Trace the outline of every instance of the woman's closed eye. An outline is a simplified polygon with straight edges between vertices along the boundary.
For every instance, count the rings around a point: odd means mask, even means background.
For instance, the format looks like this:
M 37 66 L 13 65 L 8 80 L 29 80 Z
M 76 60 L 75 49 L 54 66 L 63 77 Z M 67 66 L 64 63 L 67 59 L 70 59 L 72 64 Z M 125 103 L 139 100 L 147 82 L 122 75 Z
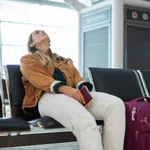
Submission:
M 40 31 L 35 31 L 34 35 L 35 34 L 38 34 L 39 32 Z

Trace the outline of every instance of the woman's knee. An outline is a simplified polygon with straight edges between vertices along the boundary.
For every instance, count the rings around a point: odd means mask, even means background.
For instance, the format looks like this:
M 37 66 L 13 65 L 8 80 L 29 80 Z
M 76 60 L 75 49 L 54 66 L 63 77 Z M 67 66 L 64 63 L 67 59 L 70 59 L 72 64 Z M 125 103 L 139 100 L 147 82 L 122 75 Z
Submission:
M 117 97 L 116 106 L 117 108 L 117 106 L 124 110 L 125 110 L 125 105 L 122 99 L 121 99 Z
M 110 98 L 109 108 L 110 107 L 114 109 L 119 111 L 123 111 L 124 113 L 125 109 L 125 106 L 123 100 L 118 97 L 114 96 L 113 95 L 113 99 L 112 102 Z

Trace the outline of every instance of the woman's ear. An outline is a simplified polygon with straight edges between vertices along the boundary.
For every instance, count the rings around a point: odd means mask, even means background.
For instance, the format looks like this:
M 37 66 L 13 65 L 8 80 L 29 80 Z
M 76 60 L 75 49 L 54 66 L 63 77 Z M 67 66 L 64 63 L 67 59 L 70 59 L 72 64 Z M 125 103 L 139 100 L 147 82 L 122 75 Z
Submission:
M 31 42 L 33 43 L 30 43 L 30 47 L 34 47 L 35 46 L 35 42 Z

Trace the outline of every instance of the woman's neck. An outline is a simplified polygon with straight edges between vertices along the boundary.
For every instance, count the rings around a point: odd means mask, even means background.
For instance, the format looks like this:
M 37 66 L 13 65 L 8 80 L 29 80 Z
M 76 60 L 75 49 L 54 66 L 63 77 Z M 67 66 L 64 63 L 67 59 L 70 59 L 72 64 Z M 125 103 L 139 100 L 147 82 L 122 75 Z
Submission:
M 43 43 L 39 45 L 36 45 L 36 47 L 38 50 L 39 51 L 47 55 L 49 50 L 49 44 L 45 44 Z

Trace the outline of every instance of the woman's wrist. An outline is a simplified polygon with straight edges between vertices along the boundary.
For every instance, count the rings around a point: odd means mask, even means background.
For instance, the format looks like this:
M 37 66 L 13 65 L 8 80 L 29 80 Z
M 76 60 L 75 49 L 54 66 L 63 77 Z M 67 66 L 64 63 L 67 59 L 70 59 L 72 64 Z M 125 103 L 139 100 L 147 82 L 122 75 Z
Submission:
M 58 89 L 59 92 L 61 93 L 65 93 L 65 91 L 66 91 L 68 87 L 65 85 L 61 85 Z

